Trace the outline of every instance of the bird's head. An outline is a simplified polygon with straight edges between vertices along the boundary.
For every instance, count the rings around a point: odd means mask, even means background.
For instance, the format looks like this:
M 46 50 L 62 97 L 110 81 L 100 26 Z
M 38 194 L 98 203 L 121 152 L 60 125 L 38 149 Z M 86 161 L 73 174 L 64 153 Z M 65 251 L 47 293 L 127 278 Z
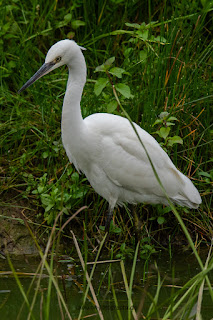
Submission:
M 27 88 L 37 80 L 43 76 L 47 74 L 53 70 L 63 65 L 68 64 L 77 56 L 79 55 L 79 51 L 81 50 L 85 50 L 85 48 L 79 46 L 75 41 L 66 39 L 67 40 L 62 40 L 53 45 L 49 50 L 46 56 L 45 61 L 45 62 L 37 72 L 26 82 L 18 92 L 22 92 L 23 90 Z

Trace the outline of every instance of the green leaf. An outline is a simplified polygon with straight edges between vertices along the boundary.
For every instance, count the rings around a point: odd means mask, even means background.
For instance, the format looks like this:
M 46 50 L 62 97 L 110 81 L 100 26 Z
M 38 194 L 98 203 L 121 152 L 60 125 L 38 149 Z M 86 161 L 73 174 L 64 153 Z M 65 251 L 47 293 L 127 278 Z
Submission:
M 141 25 L 136 23 L 128 23 L 128 22 L 124 24 L 128 27 L 139 29 L 141 28 Z
M 178 119 L 176 117 L 172 116 L 168 118 L 168 121 L 177 121 Z
M 70 12 L 69 14 L 68 14 L 64 16 L 64 20 L 67 22 L 70 22 L 72 18 L 72 16 Z
M 150 30 L 146 30 L 142 31 L 141 30 L 137 31 L 137 33 L 142 40 L 146 41 L 148 39 L 149 31 Z
M 51 210 L 54 206 L 54 204 L 52 203 L 50 204 L 45 208 L 45 212 L 47 212 Z
M 51 191 L 51 196 L 55 196 L 58 195 L 59 191 L 60 190 L 56 187 L 52 189 L 54 190 Z
M 116 67 L 115 67 L 111 69 L 110 69 L 109 73 L 116 76 L 116 77 L 121 78 L 122 78 L 122 74 L 126 71 L 124 69 Z
M 144 63 L 146 61 L 147 57 L 147 51 L 143 50 L 142 51 L 141 50 L 139 54 L 140 60 L 140 61 Z
M 112 232 L 113 230 L 113 233 L 117 234 L 121 233 L 121 228 L 117 227 L 113 228 Z
M 158 36 L 154 38 L 154 40 L 162 43 L 166 43 L 167 41 L 164 37 L 160 36 Z
M 16 67 L 16 65 L 15 61 L 10 61 L 7 65 L 8 69 L 11 69 Z
M 170 130 L 170 127 L 161 127 L 159 131 L 156 132 L 161 138 L 166 139 L 169 134 Z
M 44 206 L 48 206 L 52 204 L 52 200 L 50 196 L 47 194 L 41 194 L 41 201 Z
M 110 102 L 107 106 L 107 112 L 110 113 L 114 112 L 116 109 L 118 104 L 116 100 L 114 100 Z
M 116 90 L 121 93 L 124 97 L 130 99 L 128 98 L 132 98 L 134 97 L 131 93 L 129 86 L 122 83 L 119 83 L 115 85 Z
M 72 174 L 73 170 L 73 167 L 71 166 L 70 165 L 67 169 L 67 174 L 68 176 Z
M 71 22 L 71 25 L 73 29 L 76 29 L 80 27 L 81 26 L 85 26 L 86 23 L 83 21 L 79 20 L 75 20 Z
M 152 127 L 156 125 L 157 124 L 162 123 L 164 121 L 161 119 L 157 119 L 152 126 Z
M 42 153 L 42 156 L 45 160 L 49 155 L 50 154 L 46 151 Z
M 110 57 L 112 58 L 107 59 L 104 64 L 106 66 L 110 67 L 114 62 L 115 61 L 115 57 Z
M 178 144 L 183 144 L 183 141 L 181 137 L 177 136 L 172 136 L 174 137 L 169 137 L 168 140 L 168 146 L 172 146 L 173 144 L 180 143 Z
M 165 111 L 163 112 L 161 112 L 159 116 L 160 119 L 166 120 L 169 115 L 169 113 Z
M 203 176 L 204 176 L 208 178 L 209 178 L 212 176 L 207 172 L 202 171 L 197 174 Z
M 96 67 L 95 72 L 104 72 L 110 68 L 114 62 L 115 61 L 115 57 L 112 57 L 108 59 L 101 65 Z
M 76 183 L 79 181 L 79 174 L 76 172 L 74 172 L 71 177 L 71 180 Z
M 104 88 L 105 88 L 108 82 L 108 79 L 106 78 L 99 78 L 96 82 L 94 88 L 94 94 L 95 92 L 96 96 L 99 96 Z
M 175 123 L 171 122 L 167 122 L 166 120 L 166 125 L 169 126 L 175 125 Z
M 37 189 L 37 190 L 40 195 L 43 191 L 44 189 L 44 187 L 39 185 Z
M 45 220 L 48 222 L 46 223 L 50 225 L 53 221 L 54 219 L 54 215 L 53 212 L 48 213 L 50 214 L 45 214 Z
M 163 217 L 158 217 L 157 220 L 158 224 L 163 224 L 165 222 L 165 218 Z

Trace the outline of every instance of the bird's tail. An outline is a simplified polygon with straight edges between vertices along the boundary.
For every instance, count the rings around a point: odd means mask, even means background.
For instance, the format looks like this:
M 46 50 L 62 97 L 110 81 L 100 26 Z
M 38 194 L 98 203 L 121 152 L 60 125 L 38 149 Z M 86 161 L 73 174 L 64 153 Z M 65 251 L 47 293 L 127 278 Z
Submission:
M 194 208 L 197 209 L 201 203 L 202 201 L 199 193 L 197 189 L 193 184 L 190 179 L 178 171 L 179 177 L 181 178 L 182 182 L 182 187 L 180 193 L 171 199 L 173 201 L 177 204 L 181 206 L 185 206 L 190 208 Z

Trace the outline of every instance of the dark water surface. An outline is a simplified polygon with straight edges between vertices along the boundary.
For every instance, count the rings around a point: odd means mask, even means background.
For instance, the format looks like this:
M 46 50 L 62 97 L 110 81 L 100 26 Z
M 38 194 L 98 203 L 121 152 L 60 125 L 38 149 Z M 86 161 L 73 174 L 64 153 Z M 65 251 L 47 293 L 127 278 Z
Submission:
M 163 282 L 161 287 L 158 302 L 158 308 L 159 314 L 154 314 L 153 319 L 159 319 L 165 312 L 168 305 L 167 300 L 189 280 L 201 270 L 190 251 L 176 253 L 171 260 L 168 254 L 159 254 L 154 257 L 148 262 L 142 260 L 138 261 L 134 278 L 132 301 L 136 310 L 139 305 L 143 300 L 143 312 L 145 316 L 157 289 L 158 271 Z M 116 295 L 118 302 L 118 308 L 123 319 L 128 319 L 128 303 L 120 263 L 116 262 L 111 264 L 103 264 L 97 265 L 92 282 L 96 294 L 102 310 L 105 319 L 118 319 L 113 294 L 110 287 L 108 291 L 108 283 L 113 282 Z M 67 302 L 68 308 L 73 319 L 77 318 L 82 304 L 82 290 L 85 279 L 80 265 L 72 265 L 67 262 L 56 262 L 54 267 L 58 275 L 58 283 L 62 293 Z M 0 276 L 0 320 L 21 319 L 27 319 L 28 311 L 26 304 L 22 307 L 24 299 L 13 275 L 1 273 Z M 27 273 L 18 275 L 23 289 L 26 293 L 32 280 L 33 276 L 28 274 L 35 273 L 39 263 L 39 259 L 14 259 L 13 257 L 12 262 L 16 272 Z M 38 295 L 33 312 L 34 319 L 47 319 L 44 312 L 46 304 L 46 296 L 48 285 L 48 277 L 43 277 L 40 284 Z M 205 284 L 202 308 L 202 315 L 204 320 L 209 320 L 213 319 L 213 305 Z M 53 283 L 52 286 L 49 319 L 62 319 L 57 295 Z M 88 319 L 99 319 L 96 309 L 92 303 L 87 299 L 84 309 L 83 316 L 95 314 Z M 132 266 L 132 261 L 125 261 L 124 263 L 128 281 L 129 282 Z M 0 259 L 0 271 L 11 271 L 9 266 L 7 260 Z M 32 288 L 29 293 L 28 298 L 31 304 L 38 280 L 36 279 Z M 202 261 L 205 262 L 207 252 L 201 252 Z M 213 286 L 213 274 L 208 275 Z M 109 280 L 109 267 L 113 280 Z M 88 265 L 89 273 L 92 265 Z M 47 269 L 43 274 L 48 275 Z M 92 298 L 90 290 L 88 295 Z M 60 278 L 63 274 L 64 279 Z

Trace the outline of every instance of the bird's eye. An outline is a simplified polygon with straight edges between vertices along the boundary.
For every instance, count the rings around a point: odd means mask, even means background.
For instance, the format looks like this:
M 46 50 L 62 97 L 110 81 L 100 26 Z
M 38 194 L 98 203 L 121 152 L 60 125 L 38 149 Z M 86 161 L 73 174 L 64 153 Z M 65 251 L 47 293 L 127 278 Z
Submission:
M 57 63 L 61 61 L 61 57 L 59 55 L 55 60 L 56 64 Z

